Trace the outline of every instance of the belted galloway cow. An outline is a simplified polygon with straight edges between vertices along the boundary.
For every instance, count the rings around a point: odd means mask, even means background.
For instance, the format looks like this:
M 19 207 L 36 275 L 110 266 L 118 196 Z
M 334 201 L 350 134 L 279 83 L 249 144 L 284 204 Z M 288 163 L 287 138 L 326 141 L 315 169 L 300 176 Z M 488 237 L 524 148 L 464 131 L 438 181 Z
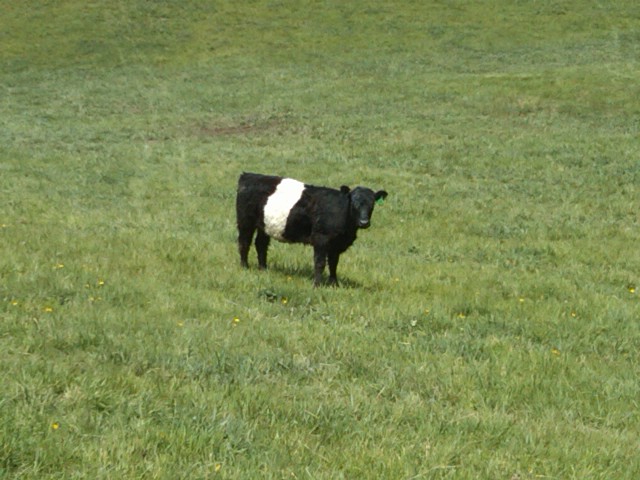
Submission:
M 257 230 L 255 241 L 259 269 L 267 267 L 267 252 L 271 237 L 283 242 L 308 244 L 314 247 L 314 286 L 321 285 L 325 264 L 329 263 L 329 284 L 337 285 L 336 273 L 339 256 L 353 244 L 358 230 L 369 228 L 375 203 L 387 197 L 387 192 L 383 190 L 375 192 L 369 188 L 358 186 L 352 190 L 344 185 L 340 190 L 309 185 L 293 179 L 252 173 L 244 173 L 239 177 L 236 202 L 239 253 L 242 267 L 248 268 L 248 254 L 254 234 Z

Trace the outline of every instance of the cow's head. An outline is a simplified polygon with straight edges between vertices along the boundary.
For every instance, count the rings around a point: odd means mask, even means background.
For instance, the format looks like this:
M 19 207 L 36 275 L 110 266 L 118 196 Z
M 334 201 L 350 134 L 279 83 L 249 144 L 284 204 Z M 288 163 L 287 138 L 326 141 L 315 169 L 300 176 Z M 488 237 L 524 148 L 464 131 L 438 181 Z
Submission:
M 376 202 L 387 197 L 387 192 L 383 190 L 375 192 L 368 188 L 364 187 L 357 187 L 351 190 L 346 186 L 341 186 L 341 192 L 349 195 L 350 199 L 351 216 L 355 222 L 357 228 L 361 228 L 365 229 L 369 227 L 372 213 Z

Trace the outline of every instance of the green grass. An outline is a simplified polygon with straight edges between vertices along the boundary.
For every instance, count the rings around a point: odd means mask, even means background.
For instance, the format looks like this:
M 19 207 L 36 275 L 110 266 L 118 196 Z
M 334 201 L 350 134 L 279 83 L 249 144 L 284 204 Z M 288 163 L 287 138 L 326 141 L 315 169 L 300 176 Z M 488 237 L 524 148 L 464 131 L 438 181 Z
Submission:
M 0 3 L 0 478 L 277 478 L 634 479 L 639 475 L 640 268 L 638 210 L 640 203 L 640 8 L 636 1 L 354 2 L 69 2 Z M 288 175 L 310 183 L 334 186 L 363 184 L 391 194 L 373 215 L 373 225 L 340 260 L 341 288 L 312 288 L 311 249 L 273 243 L 268 271 L 258 273 L 253 249 L 250 271 L 241 271 L 235 243 L 234 186 L 242 170 Z

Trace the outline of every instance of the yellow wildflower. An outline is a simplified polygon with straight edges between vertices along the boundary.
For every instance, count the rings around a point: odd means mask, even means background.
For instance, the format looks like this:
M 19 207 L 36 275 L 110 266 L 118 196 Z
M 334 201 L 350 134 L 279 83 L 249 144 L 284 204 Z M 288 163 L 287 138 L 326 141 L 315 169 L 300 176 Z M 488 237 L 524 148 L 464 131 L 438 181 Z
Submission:
M 60 426 L 61 425 L 57 422 L 53 422 L 51 425 L 52 430 L 58 430 Z
M 43 312 L 49 313 L 53 312 L 53 308 L 50 306 L 45 306 L 43 310 L 45 311 Z

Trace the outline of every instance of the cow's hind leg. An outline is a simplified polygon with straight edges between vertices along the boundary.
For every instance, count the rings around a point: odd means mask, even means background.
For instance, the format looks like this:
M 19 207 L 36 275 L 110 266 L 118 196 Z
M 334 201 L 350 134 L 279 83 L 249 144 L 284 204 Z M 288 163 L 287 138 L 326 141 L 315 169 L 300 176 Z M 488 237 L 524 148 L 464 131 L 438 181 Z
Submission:
M 241 266 L 244 268 L 248 268 L 248 254 L 254 233 L 255 229 L 254 227 L 242 227 L 238 227 L 239 232 L 238 237 L 238 246 L 240 257 Z
M 267 269 L 267 252 L 270 241 L 270 237 L 260 230 L 258 230 L 255 241 L 255 245 L 257 253 L 259 269 Z

